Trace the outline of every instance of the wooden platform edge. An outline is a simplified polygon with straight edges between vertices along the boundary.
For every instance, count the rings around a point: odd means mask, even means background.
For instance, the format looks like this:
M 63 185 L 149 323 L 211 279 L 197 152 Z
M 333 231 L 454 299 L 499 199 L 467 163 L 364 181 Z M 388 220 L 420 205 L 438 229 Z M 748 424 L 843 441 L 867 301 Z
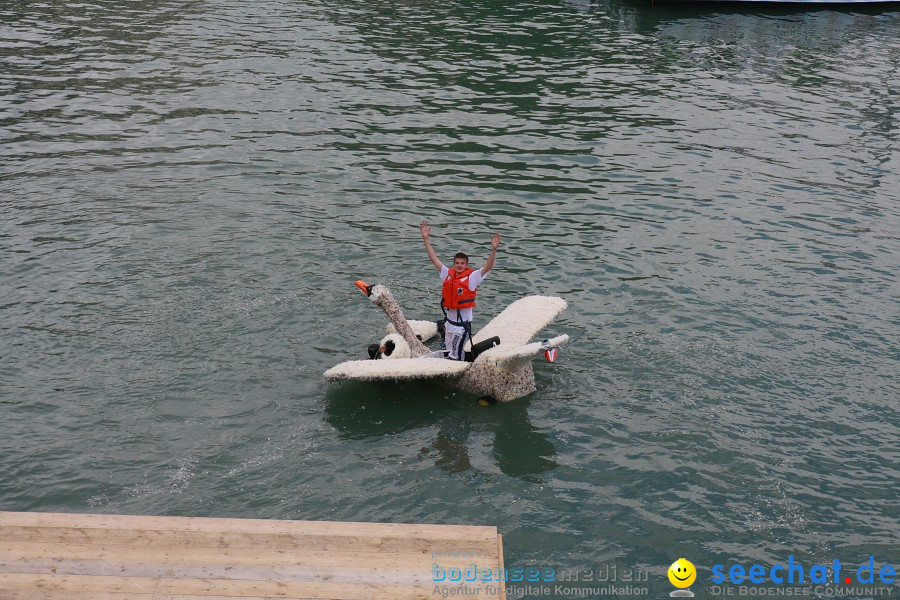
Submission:
M 123 597 L 151 595 L 155 598 L 227 598 L 253 600 L 265 598 L 420 600 L 434 594 L 436 578 L 431 564 L 437 557 L 446 568 L 463 569 L 475 556 L 489 568 L 504 569 L 502 536 L 495 526 L 448 525 L 192 517 L 171 517 L 72 513 L 0 512 L 0 599 L 69 600 L 94 596 L 116 600 Z M 490 582 L 448 582 L 453 596 L 507 599 L 503 581 L 489 592 Z
M 498 531 L 497 535 L 498 549 L 498 556 L 499 568 L 501 573 L 505 572 L 505 567 L 503 551 L 503 546 L 502 535 Z M 506 587 L 505 582 L 501 581 L 499 588 L 499 592 L 500 600 L 506 600 Z
M 498 533 L 496 526 L 364 522 L 344 521 L 325 521 L 219 517 L 171 516 L 154 516 L 94 513 L 28 512 L 0 511 L 0 526 L 53 527 L 112 529 L 120 528 L 133 529 L 199 531 L 216 532 L 226 529 L 234 532 L 276 534 L 283 533 L 328 534 L 354 537 L 367 536 L 405 537 L 414 536 L 436 539 L 467 539 L 492 540 Z

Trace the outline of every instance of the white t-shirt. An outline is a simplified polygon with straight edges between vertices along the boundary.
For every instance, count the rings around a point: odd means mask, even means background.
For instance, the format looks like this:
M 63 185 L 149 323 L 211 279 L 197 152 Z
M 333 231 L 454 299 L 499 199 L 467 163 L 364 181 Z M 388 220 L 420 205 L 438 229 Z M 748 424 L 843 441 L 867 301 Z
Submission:
M 473 308 L 462 308 L 460 309 L 447 309 L 448 317 L 452 320 L 459 321 L 461 317 L 463 321 L 473 321 Z M 475 270 L 469 275 L 468 282 L 469 291 L 475 291 L 485 276 L 480 268 Z M 440 278 L 442 283 L 448 277 L 449 273 L 449 268 L 443 264 L 440 270 Z M 455 330 L 463 331 L 463 327 L 455 326 L 447 322 L 445 327 Z

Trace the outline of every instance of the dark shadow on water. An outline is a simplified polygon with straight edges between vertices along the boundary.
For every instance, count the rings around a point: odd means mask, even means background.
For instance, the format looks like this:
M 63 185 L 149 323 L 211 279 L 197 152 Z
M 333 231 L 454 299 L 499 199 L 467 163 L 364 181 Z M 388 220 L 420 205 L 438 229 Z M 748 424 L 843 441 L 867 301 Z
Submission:
M 494 436 L 493 454 L 499 469 L 506 475 L 531 480 L 557 466 L 555 448 L 544 432 L 533 426 L 528 419 L 529 398 L 486 407 L 480 406 L 474 396 L 452 391 L 437 384 L 416 383 L 400 384 L 374 383 L 366 384 L 354 382 L 331 386 L 326 393 L 325 420 L 347 439 L 362 439 L 384 437 L 419 428 L 437 426 L 439 430 L 431 444 L 419 450 L 422 456 L 430 456 L 438 468 L 452 475 L 473 469 L 468 450 L 471 432 L 492 432 Z
M 760 22 L 802 23 L 807 27 L 812 27 L 817 35 L 834 37 L 837 42 L 843 41 L 838 35 L 849 29 L 866 29 L 868 19 L 885 16 L 900 15 L 900 3 L 881 2 L 876 4 L 815 4 L 763 2 L 710 1 L 677 2 L 673 1 L 653 2 L 646 0 L 592 0 L 571 3 L 581 9 L 610 15 L 637 33 L 647 34 L 656 32 L 659 28 L 678 23 L 689 25 L 693 20 L 730 25 L 741 23 L 748 28 L 748 34 L 762 37 L 771 36 L 773 42 L 779 42 L 779 30 L 756 29 Z
M 375 382 L 369 383 L 349 382 L 329 386 L 326 395 L 325 420 L 334 427 L 347 439 L 362 439 L 390 435 L 436 423 L 447 416 L 458 403 L 454 402 L 448 390 L 439 386 L 420 383 L 395 384 Z
M 531 425 L 527 418 L 527 401 L 520 401 L 520 404 L 511 403 L 502 407 L 503 411 L 498 417 L 498 426 L 495 432 L 494 455 L 502 472 L 508 475 L 522 477 L 551 470 L 558 465 L 553 459 L 556 454 L 554 446 L 544 433 Z
M 646 12 L 640 24 L 650 28 L 672 21 L 685 19 L 734 18 L 767 19 L 782 19 L 787 21 L 804 22 L 820 27 L 823 34 L 836 33 L 850 27 L 859 27 L 858 19 L 879 16 L 900 10 L 899 4 L 838 5 L 819 5 L 731 2 L 701 2 L 680 4 L 667 2 L 653 5 L 648 4 L 640 5 Z

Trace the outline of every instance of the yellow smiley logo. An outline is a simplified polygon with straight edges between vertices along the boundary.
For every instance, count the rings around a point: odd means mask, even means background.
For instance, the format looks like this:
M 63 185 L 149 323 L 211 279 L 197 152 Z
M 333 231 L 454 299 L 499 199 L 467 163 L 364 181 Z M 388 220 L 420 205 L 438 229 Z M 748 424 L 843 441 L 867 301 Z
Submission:
M 667 574 L 672 585 L 678 588 L 687 588 L 695 581 L 697 573 L 693 564 L 685 558 L 680 558 L 669 567 Z

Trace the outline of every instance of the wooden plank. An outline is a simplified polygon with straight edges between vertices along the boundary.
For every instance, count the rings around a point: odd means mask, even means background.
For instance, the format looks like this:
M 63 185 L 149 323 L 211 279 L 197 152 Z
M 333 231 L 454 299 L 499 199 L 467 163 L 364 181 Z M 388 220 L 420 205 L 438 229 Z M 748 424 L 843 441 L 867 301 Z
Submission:
M 505 570 L 503 550 L 502 535 L 498 533 L 497 536 L 498 553 L 497 558 L 499 565 L 498 564 L 501 573 Z M 497 582 L 500 591 L 499 596 L 500 600 L 506 600 L 506 590 L 505 581 Z
M 7 590 L 49 589 L 60 592 L 59 598 L 68 597 L 68 593 L 96 593 L 113 592 L 129 594 L 194 595 L 216 595 L 237 598 L 256 597 L 287 598 L 310 598 L 338 600 L 365 598 L 375 600 L 433 599 L 433 585 L 391 585 L 360 583 L 317 583 L 270 581 L 199 579 L 173 579 L 146 577 L 114 577 L 90 576 L 5 574 L 0 582 L 0 589 Z M 470 594 L 453 594 L 456 598 L 469 596 L 483 598 L 487 596 L 485 586 L 469 584 Z
M 216 549 L 198 548 L 176 549 L 169 547 L 131 547 L 125 546 L 110 548 L 100 545 L 71 544 L 63 546 L 53 543 L 0 543 L 0 563 L 11 560 L 40 559 L 76 559 L 96 561 L 153 562 L 160 564 L 198 564 L 263 565 L 349 566 L 397 568 L 406 567 L 428 569 L 436 562 L 443 566 L 463 568 L 474 562 L 487 568 L 500 566 L 496 556 L 483 554 L 476 557 L 465 551 L 456 556 L 437 556 L 432 553 L 329 552 L 323 551 L 256 549 L 252 552 L 247 552 L 243 549 Z
M 268 580 L 314 582 L 398 584 L 409 585 L 428 584 L 434 581 L 430 564 L 421 568 L 408 567 L 398 568 L 351 566 L 336 567 L 324 565 L 313 566 L 303 565 L 253 566 L 216 563 L 186 565 L 143 562 L 98 561 L 55 559 L 0 560 L 0 574 L 26 574 L 83 575 L 117 577 L 144 577 L 181 579 Z
M 168 595 L 163 595 L 152 592 L 148 593 L 86 592 L 66 592 L 64 596 L 58 592 L 50 590 L 10 590 L 0 588 L 0 597 L 4 600 L 236 600 L 236 596 L 186 595 L 182 594 Z M 313 597 L 281 597 L 243 596 L 238 600 L 319 600 Z
M 0 542 L 31 542 L 65 544 L 94 544 L 108 547 L 133 546 L 155 546 L 175 548 L 232 548 L 259 549 L 264 548 L 391 553 L 430 553 L 434 551 L 451 552 L 460 546 L 460 542 L 409 537 L 362 537 L 290 534 L 269 535 L 256 533 L 208 532 L 195 531 L 80 528 L 48 527 L 20 527 L 11 526 L 0 528 Z M 465 548 L 492 555 L 496 547 L 496 537 L 488 541 L 467 541 Z
M 494 527 L 429 525 L 272 521 L 178 517 L 137 517 L 117 515 L 72 515 L 57 513 L 0 513 L 0 600 L 163 600 L 386 599 L 433 598 L 435 585 L 432 568 L 436 562 L 444 569 L 503 568 L 502 539 Z M 439 587 L 449 588 L 456 598 L 506 598 L 503 589 L 494 582 L 442 582 Z
M 170 531 L 222 532 L 303 535 L 319 535 L 361 537 L 412 537 L 424 539 L 467 541 L 475 540 L 490 541 L 496 538 L 497 528 L 492 526 L 481 526 L 347 522 L 317 521 L 301 521 L 192 517 L 166 517 L 90 514 L 7 512 L 0 512 L 0 528 L 11 527 L 60 527 L 84 529 L 132 529 Z

